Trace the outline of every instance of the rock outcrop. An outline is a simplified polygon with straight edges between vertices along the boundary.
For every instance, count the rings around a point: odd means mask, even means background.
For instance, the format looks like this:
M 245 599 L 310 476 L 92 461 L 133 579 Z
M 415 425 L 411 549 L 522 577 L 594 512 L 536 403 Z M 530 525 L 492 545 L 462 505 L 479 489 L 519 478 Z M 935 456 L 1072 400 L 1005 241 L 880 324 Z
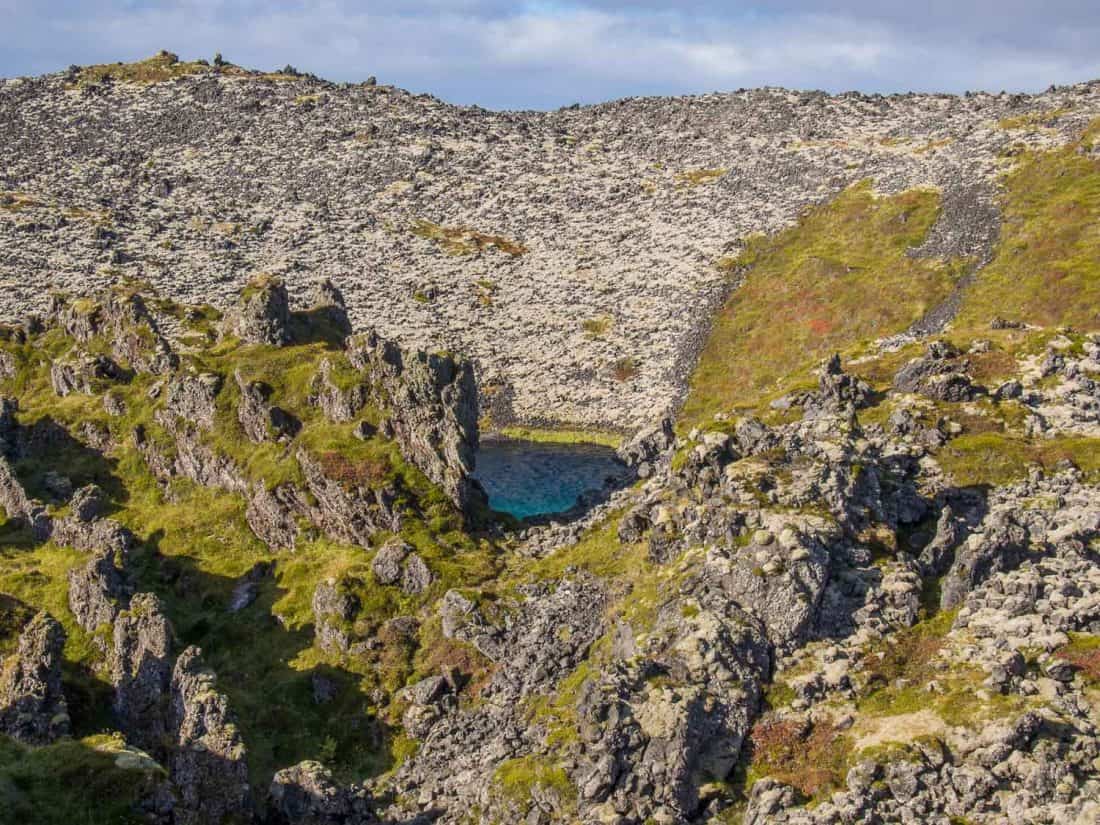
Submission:
M 172 672 L 168 727 L 176 740 L 168 758 L 169 774 L 181 797 L 174 813 L 176 822 L 182 825 L 205 825 L 212 822 L 237 821 L 246 822 L 252 819 L 253 807 L 243 740 L 231 718 L 226 698 L 216 691 L 216 682 L 213 672 L 203 666 L 199 649 L 190 646 L 181 653 Z
M 131 600 L 129 610 L 119 615 L 114 625 L 112 650 L 110 658 L 112 681 L 115 687 L 113 709 L 118 722 L 128 741 L 163 762 L 167 755 L 167 746 L 170 727 L 165 713 L 171 683 L 173 634 L 158 597 L 149 593 L 137 593 Z
M 348 356 L 354 367 L 369 373 L 375 395 L 391 412 L 388 422 L 407 459 L 443 488 L 460 509 L 467 510 L 485 502 L 484 493 L 471 477 L 478 440 L 478 399 L 473 367 L 470 362 L 447 354 L 418 352 L 406 354 L 395 344 L 372 333 L 349 341 Z
M 46 613 L 38 613 L 23 630 L 19 637 L 18 649 L 0 670 L 0 732 L 27 744 L 44 745 L 70 733 L 70 721 L 67 704 L 62 688 L 61 674 L 62 652 L 66 636 L 60 624 Z
M 123 573 L 116 567 L 116 555 L 114 549 L 107 549 L 98 553 L 86 566 L 69 571 L 69 606 L 79 625 L 90 632 L 103 625 L 112 625 L 121 611 L 127 608 L 132 589 Z
M 318 762 L 306 761 L 275 773 L 269 791 L 269 821 L 274 825 L 366 825 L 377 822 L 373 815 L 369 797 L 363 789 L 341 785 L 335 781 L 330 771 Z
M 227 318 L 227 332 L 246 343 L 279 346 L 289 343 L 291 339 L 289 299 L 285 284 L 279 277 L 262 276 L 249 282 L 240 295 L 237 304 Z

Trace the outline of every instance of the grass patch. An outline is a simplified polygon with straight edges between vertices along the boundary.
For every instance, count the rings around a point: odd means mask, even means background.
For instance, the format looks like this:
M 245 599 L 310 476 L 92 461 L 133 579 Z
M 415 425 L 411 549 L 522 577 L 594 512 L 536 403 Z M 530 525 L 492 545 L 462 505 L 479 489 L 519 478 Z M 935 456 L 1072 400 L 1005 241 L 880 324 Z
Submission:
M 724 168 L 715 168 L 707 169 L 702 169 L 687 170 L 676 174 L 675 181 L 678 188 L 691 188 L 715 182 L 727 174 L 728 169 Z
M 51 745 L 38 748 L 24 746 L 0 735 L 0 821 L 7 823 L 35 823 L 39 825 L 137 825 L 145 820 L 135 811 L 136 803 L 163 779 L 163 772 L 153 761 L 125 748 L 119 737 L 95 736 L 79 740 L 61 740 Z
M 490 249 L 502 252 L 513 257 L 518 257 L 527 253 L 527 247 L 520 243 L 500 236 L 483 233 L 466 227 L 446 227 L 424 220 L 416 220 L 410 230 L 414 235 L 433 241 L 447 254 L 458 256 L 477 254 Z
M 1001 119 L 998 123 L 999 128 L 1010 131 L 1025 130 L 1030 130 L 1053 127 L 1059 119 L 1073 110 L 1069 107 L 1060 107 L 1060 108 L 1044 111 L 1027 113 L 1013 117 Z
M 514 426 L 500 429 L 499 435 L 509 439 L 559 444 L 597 444 L 616 449 L 622 445 L 623 438 L 622 434 L 606 431 L 587 429 L 531 428 L 527 427 Z
M 605 316 L 593 318 L 585 320 L 582 324 L 582 328 L 589 339 L 597 339 L 603 337 L 610 329 L 613 323 L 612 319 Z
M 503 798 L 515 804 L 525 815 L 530 808 L 533 790 L 537 787 L 544 792 L 555 792 L 561 802 L 570 809 L 575 806 L 577 791 L 562 767 L 533 756 L 505 760 L 497 768 L 493 776 L 494 785 Z
M 1059 437 L 1051 439 L 1029 439 L 1002 432 L 983 432 L 963 435 L 951 441 L 939 450 L 936 457 L 942 468 L 958 486 L 990 485 L 998 486 L 1026 479 L 1030 467 L 1037 465 L 1050 472 L 1062 461 L 1069 461 L 1080 468 L 1090 483 L 1100 479 L 1100 439 L 1084 437 Z
M 969 289 L 954 327 L 961 332 L 984 331 L 995 316 L 1046 326 L 1070 325 L 1088 329 L 1100 327 L 1100 160 L 1077 151 L 1091 142 L 1089 135 L 1062 149 L 1024 154 L 1006 179 L 1001 236 L 994 259 L 984 268 L 975 284 Z
M 962 264 L 911 258 L 906 251 L 922 242 L 939 213 L 939 195 L 931 190 L 915 190 L 889 197 L 877 197 L 868 181 L 847 189 L 832 202 L 812 211 L 797 225 L 773 237 L 752 239 L 737 262 L 746 269 L 745 279 L 718 314 L 691 381 L 680 424 L 688 428 L 711 421 L 714 414 L 738 406 L 752 406 L 795 380 L 804 380 L 805 372 L 829 355 L 867 339 L 904 329 L 947 295 L 962 272 Z
M 120 82 L 143 84 L 160 83 L 191 75 L 214 72 L 215 68 L 203 62 L 181 62 L 177 56 L 167 51 L 162 51 L 157 54 L 144 60 L 127 63 L 120 62 L 107 64 L 92 65 L 81 68 L 76 81 L 78 85 L 94 84 L 109 80 Z

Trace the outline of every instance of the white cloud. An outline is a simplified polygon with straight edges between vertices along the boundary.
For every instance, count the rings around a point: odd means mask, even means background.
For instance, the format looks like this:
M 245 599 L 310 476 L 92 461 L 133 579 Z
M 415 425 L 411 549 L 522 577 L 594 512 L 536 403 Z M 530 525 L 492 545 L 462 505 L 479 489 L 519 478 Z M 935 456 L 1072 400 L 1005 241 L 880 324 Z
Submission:
M 1033 89 L 1100 75 L 1100 63 L 1093 46 L 1100 34 L 1100 9 L 1093 3 L 1052 0 L 1042 6 L 1020 0 L 916 3 L 860 0 L 832 4 L 824 14 L 819 3 L 784 0 L 769 3 L 685 2 L 674 4 L 581 1 L 514 4 L 487 0 L 421 0 L 415 6 L 395 0 L 305 2 L 301 0 L 173 0 L 117 3 L 104 0 L 0 0 L 5 24 L 0 33 L 0 75 L 25 74 L 62 69 L 69 64 L 139 58 L 166 47 L 187 57 L 212 56 L 216 51 L 241 64 L 271 69 L 289 63 L 334 80 L 361 80 L 367 75 L 456 101 L 493 106 L 550 106 L 639 94 L 666 94 L 760 85 L 877 91 L 980 88 Z

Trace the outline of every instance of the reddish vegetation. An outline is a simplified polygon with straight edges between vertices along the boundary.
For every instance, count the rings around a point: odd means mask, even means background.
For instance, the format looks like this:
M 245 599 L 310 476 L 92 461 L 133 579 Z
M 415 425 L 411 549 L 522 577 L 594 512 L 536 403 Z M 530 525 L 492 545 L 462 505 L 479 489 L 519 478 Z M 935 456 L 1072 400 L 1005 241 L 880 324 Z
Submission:
M 754 773 L 772 777 L 795 788 L 808 797 L 841 785 L 844 775 L 844 762 L 848 748 L 839 730 L 829 722 L 812 724 L 765 715 L 752 728 L 748 739 Z
M 362 486 L 373 486 L 385 480 L 390 470 L 387 462 L 380 459 L 368 458 L 353 460 L 338 452 L 326 452 L 319 455 L 319 460 L 326 476 L 342 484 Z
M 1080 674 L 1090 681 L 1100 683 L 1100 647 L 1089 650 L 1063 650 L 1059 655 L 1072 665 Z

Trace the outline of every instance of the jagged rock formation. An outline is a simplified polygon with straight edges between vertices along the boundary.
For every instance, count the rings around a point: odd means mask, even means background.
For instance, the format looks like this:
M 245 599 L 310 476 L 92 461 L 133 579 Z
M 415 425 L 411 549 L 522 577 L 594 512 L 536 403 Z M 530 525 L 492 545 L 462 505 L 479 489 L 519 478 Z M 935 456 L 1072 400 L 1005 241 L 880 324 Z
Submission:
M 151 593 L 139 593 L 132 598 L 129 610 L 121 614 L 114 623 L 111 662 L 111 677 L 115 687 L 113 708 L 120 727 L 130 742 L 159 759 L 165 758 L 168 728 L 165 712 L 171 677 L 172 630 L 158 598 Z
M 173 782 L 180 790 L 180 804 L 175 813 L 175 821 L 183 825 L 194 825 L 222 821 L 249 821 L 252 813 L 252 802 L 244 746 L 239 732 L 231 721 L 225 697 L 216 692 L 214 674 L 202 665 L 200 649 L 189 647 L 177 659 L 172 675 L 170 708 L 168 718 L 169 729 L 175 737 L 175 745 L 169 757 L 169 771 Z
M 109 549 L 97 553 L 87 566 L 69 571 L 69 602 L 70 608 L 79 625 L 86 630 L 92 631 L 103 625 L 113 625 L 120 612 L 128 605 L 131 588 L 122 572 L 116 567 L 115 550 Z
M 65 634 L 60 624 L 48 614 L 38 613 L 20 634 L 17 652 L 3 666 L 0 672 L 0 732 L 29 744 L 46 744 L 70 732 L 70 720 L 61 682 L 62 649 L 65 641 Z
M 484 503 L 484 494 L 469 476 L 474 467 L 474 454 L 478 445 L 478 398 L 472 363 L 447 354 L 417 352 L 410 358 L 394 344 L 371 334 L 349 342 L 349 359 L 353 366 L 368 373 L 376 384 L 374 393 L 393 410 L 388 423 L 408 459 L 445 490 L 461 509 Z

